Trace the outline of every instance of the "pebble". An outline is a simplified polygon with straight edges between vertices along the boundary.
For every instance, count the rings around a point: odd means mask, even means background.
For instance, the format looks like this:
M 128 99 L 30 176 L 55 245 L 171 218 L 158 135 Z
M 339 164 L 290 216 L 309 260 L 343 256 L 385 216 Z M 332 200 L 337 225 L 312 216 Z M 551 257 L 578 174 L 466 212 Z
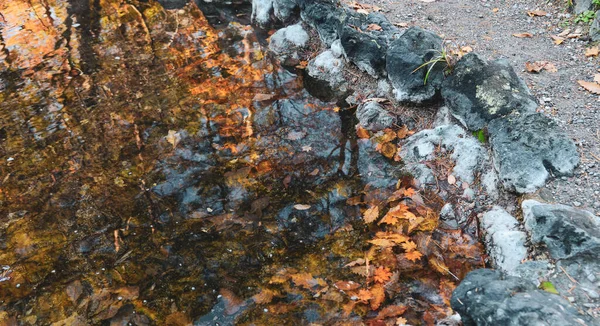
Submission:
M 576 201 L 572 203 L 574 204 L 573 205 L 576 207 L 580 207 L 582 205 L 581 202 Z

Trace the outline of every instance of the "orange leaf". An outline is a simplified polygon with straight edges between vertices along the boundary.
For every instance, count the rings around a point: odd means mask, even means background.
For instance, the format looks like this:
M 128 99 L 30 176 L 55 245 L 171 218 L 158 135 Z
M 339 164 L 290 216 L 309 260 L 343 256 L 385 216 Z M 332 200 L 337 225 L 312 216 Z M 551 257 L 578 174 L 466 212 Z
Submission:
M 371 291 L 364 289 L 360 289 L 357 295 L 358 300 L 365 302 L 366 302 L 373 298 Z
M 399 221 L 398 218 L 393 215 L 388 213 L 378 222 L 378 225 L 384 223 L 392 225 L 396 225 L 398 222 Z
M 369 243 L 382 247 L 392 247 L 397 245 L 394 241 L 387 239 L 374 239 L 368 241 Z
M 360 287 L 360 284 L 352 281 L 339 281 L 335 283 L 335 286 L 339 289 L 343 291 L 349 291 L 354 290 Z
M 409 130 L 407 126 L 405 125 L 403 125 L 403 127 L 397 131 L 397 137 L 400 139 L 402 139 L 408 136 L 409 132 Z
M 404 254 L 405 258 L 409 260 L 414 262 L 422 257 L 422 254 L 418 251 L 412 251 Z
M 578 80 L 579 85 L 580 85 L 585 89 L 591 93 L 600 95 L 600 84 L 592 82 L 582 81 L 584 80 Z
M 407 307 L 405 306 L 392 305 L 386 307 L 381 310 L 377 316 L 377 319 L 383 319 L 391 317 L 395 317 L 403 314 L 407 309 Z
M 274 296 L 274 292 L 268 289 L 262 289 L 261 292 L 253 296 L 252 299 L 256 302 L 254 303 L 261 304 L 270 303 L 272 300 Z
M 392 274 L 389 269 L 390 268 L 380 266 L 375 270 L 374 274 L 374 278 L 375 282 L 382 283 L 383 283 L 387 282 L 390 278 Z
M 530 33 L 515 33 L 517 34 L 513 34 L 513 36 L 520 38 L 530 38 L 534 36 Z
M 417 246 L 416 245 L 413 241 L 407 241 L 401 245 L 403 249 L 407 252 L 410 252 L 416 250 Z
M 413 188 L 409 188 L 409 189 L 404 190 L 404 195 L 408 197 L 412 197 L 415 193 L 415 190 Z
M 381 152 L 385 157 L 390 158 L 390 159 L 394 157 L 397 151 L 397 148 L 394 144 L 390 143 L 385 143 L 382 145 Z
M 379 216 L 379 209 L 377 205 L 371 207 L 365 211 L 363 219 L 365 223 L 370 223 L 377 219 Z
M 594 46 L 596 47 L 593 47 L 586 49 L 585 54 L 586 57 L 594 56 L 598 56 L 600 52 L 600 50 L 598 46 Z
M 362 258 L 359 258 L 343 266 L 346 267 L 353 267 L 353 266 L 365 264 L 366 260 Z
M 367 28 L 367 31 L 381 31 L 382 29 L 383 28 L 379 25 L 375 24 L 369 24 Z
M 372 297 L 370 303 L 372 311 L 373 310 L 377 310 L 381 305 L 385 299 L 385 291 L 382 285 L 380 284 L 376 284 L 376 285 L 372 287 L 370 292 L 371 292 Z
M 319 284 L 317 280 L 313 278 L 311 274 L 309 273 L 299 273 L 297 274 L 291 274 L 290 276 L 295 285 L 298 286 L 302 287 L 309 290 L 318 285 Z
M 357 136 L 362 139 L 369 139 L 370 137 L 369 132 L 365 129 L 359 126 L 356 130 L 357 132 Z

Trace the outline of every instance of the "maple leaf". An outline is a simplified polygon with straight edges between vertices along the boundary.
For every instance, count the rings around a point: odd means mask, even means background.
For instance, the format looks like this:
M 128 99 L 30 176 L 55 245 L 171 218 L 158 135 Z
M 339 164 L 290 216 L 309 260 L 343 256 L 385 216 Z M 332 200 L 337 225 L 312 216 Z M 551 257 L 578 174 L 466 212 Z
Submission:
M 370 304 L 372 310 L 377 310 L 381 305 L 385 299 L 385 291 L 383 285 L 379 284 L 376 284 L 376 285 L 372 287 L 370 293 L 371 293 L 371 297 Z
M 381 266 L 375 270 L 374 274 L 374 278 L 375 282 L 382 283 L 383 283 L 387 282 L 390 278 L 392 274 L 389 269 L 389 268 Z
M 369 243 L 382 247 L 392 247 L 397 245 L 396 243 L 388 239 L 374 239 L 368 241 Z
M 360 289 L 357 295 L 357 299 L 366 303 L 368 301 L 373 298 L 371 291 L 364 289 Z
M 416 245 L 413 241 L 408 241 L 404 243 L 402 243 L 402 247 L 406 252 L 410 252 L 416 250 L 417 246 Z
M 384 223 L 388 224 L 395 225 L 399 222 L 398 218 L 393 215 L 388 213 L 377 223 L 380 224 Z
M 404 254 L 405 258 L 409 260 L 414 262 L 419 259 L 423 256 L 419 251 L 412 251 Z
M 309 290 L 319 284 L 319 282 L 315 279 L 313 277 L 310 273 L 297 273 L 299 274 L 294 274 L 290 275 L 290 277 L 296 286 L 299 286 Z
M 370 223 L 377 219 L 379 216 L 379 207 L 375 205 L 371 207 L 365 211 L 363 219 L 366 224 Z
M 353 267 L 357 265 L 362 265 L 366 263 L 365 259 L 361 258 L 359 258 L 343 266 L 346 267 Z
M 407 324 L 407 320 L 406 319 L 402 317 L 398 317 L 395 322 L 397 326 L 402 326 Z

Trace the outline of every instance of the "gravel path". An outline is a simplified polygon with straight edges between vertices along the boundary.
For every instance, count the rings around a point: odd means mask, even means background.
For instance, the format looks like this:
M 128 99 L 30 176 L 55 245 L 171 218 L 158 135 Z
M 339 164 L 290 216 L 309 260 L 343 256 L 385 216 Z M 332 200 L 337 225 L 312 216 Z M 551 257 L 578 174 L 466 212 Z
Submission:
M 447 43 L 462 46 L 469 46 L 489 59 L 506 58 L 511 61 L 517 72 L 526 82 L 540 103 L 538 110 L 555 119 L 576 142 L 581 156 L 581 164 L 572 178 L 563 177 L 550 182 L 537 192 L 544 200 L 585 208 L 600 216 L 600 97 L 589 93 L 578 86 L 577 80 L 591 81 L 599 69 L 597 57 L 586 58 L 584 54 L 587 47 L 591 46 L 586 37 L 587 25 L 573 25 L 573 16 L 565 8 L 564 1 L 516 0 L 508 1 L 496 1 L 436 0 L 432 2 L 417 0 L 369 0 L 362 2 L 381 7 L 385 15 L 394 23 L 406 23 L 410 26 L 419 26 L 434 31 L 443 37 Z M 525 62 L 548 61 L 557 66 L 558 72 L 553 73 L 545 71 L 535 74 L 525 71 L 525 64 Z M 573 32 L 578 28 L 583 31 L 583 37 L 564 40 L 562 44 L 556 46 L 550 36 L 561 33 L 568 28 Z M 546 16 L 529 17 L 526 11 L 541 10 L 548 12 Z M 516 38 L 515 33 L 532 33 L 532 38 Z

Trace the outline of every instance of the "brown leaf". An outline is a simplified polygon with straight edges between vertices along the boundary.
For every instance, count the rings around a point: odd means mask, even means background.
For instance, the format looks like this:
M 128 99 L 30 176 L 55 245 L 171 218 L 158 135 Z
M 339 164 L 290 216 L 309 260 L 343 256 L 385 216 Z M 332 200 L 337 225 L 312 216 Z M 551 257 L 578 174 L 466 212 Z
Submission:
M 580 85 L 585 89 L 591 93 L 600 95 L 600 84 L 593 82 L 589 82 L 581 80 L 578 80 L 579 85 Z
M 439 273 L 443 275 L 448 275 L 449 270 L 447 266 L 444 263 L 444 262 L 434 257 L 430 257 L 428 261 L 429 265 L 435 270 Z
M 397 136 L 399 139 L 403 139 L 408 136 L 409 132 L 409 130 L 407 126 L 406 125 L 402 125 L 404 126 L 397 131 Z
M 389 268 L 381 266 L 374 270 L 374 278 L 375 282 L 382 283 L 386 283 L 390 278 L 392 274 L 389 269 Z
M 546 70 L 550 72 L 557 72 L 557 68 L 551 63 L 547 61 L 537 61 L 533 63 L 529 62 L 525 62 L 526 70 L 529 72 L 539 73 L 541 70 Z
M 518 38 L 531 38 L 534 36 L 530 33 L 517 33 L 515 34 L 511 34 L 514 36 Z
M 600 74 L 595 74 L 594 79 L 594 80 L 596 83 L 600 83 Z
M 347 199 L 346 204 L 352 206 L 358 205 L 362 203 L 362 196 L 360 195 L 352 197 L 351 197 Z
M 299 286 L 309 290 L 313 288 L 318 285 L 319 285 L 319 282 L 309 273 L 299 273 L 297 274 L 291 274 L 290 277 L 296 286 Z
M 346 267 L 352 267 L 357 265 L 361 265 L 365 264 L 366 260 L 362 258 L 359 258 L 343 266 Z
M 267 101 L 272 99 L 276 96 L 273 94 L 264 94 L 258 93 L 254 95 L 253 100 L 258 102 Z
M 390 143 L 385 143 L 382 145 L 381 152 L 385 157 L 392 159 L 395 155 L 397 150 L 397 148 L 394 144 Z
M 395 322 L 395 325 L 400 326 L 407 325 L 408 321 L 404 318 L 402 317 L 398 317 Z
M 283 185 L 285 189 L 286 187 L 286 190 L 291 182 L 291 178 L 292 179 L 291 175 L 287 175 L 283 180 Z
M 413 241 L 406 241 L 408 242 L 404 243 L 401 245 L 403 249 L 407 252 L 410 252 L 416 250 L 417 246 L 416 245 Z
M 360 289 L 357 295 L 357 299 L 360 301 L 367 302 L 371 299 L 373 298 L 372 292 L 366 289 Z
M 361 286 L 360 284 L 353 281 L 339 281 L 334 284 L 338 289 L 339 289 L 343 291 L 351 291 L 357 289 Z
M 255 303 L 259 304 L 263 304 L 270 303 L 272 300 L 274 296 L 274 292 L 272 290 L 266 289 L 262 289 L 260 293 L 257 294 L 252 297 Z
M 551 35 L 551 37 L 553 40 L 554 44 L 559 45 L 563 43 L 564 41 L 566 39 L 560 36 Z
M 365 129 L 359 126 L 356 130 L 357 130 L 357 134 L 358 138 L 365 139 L 369 139 L 370 137 L 369 132 Z
M 382 27 L 380 25 L 374 24 L 369 24 L 367 28 L 367 31 L 382 31 Z
M 377 316 L 377 319 L 383 319 L 391 317 L 395 317 L 403 314 L 407 309 L 407 307 L 405 306 L 392 305 L 386 307 L 381 310 Z
M 371 207 L 365 211 L 363 219 L 365 223 L 370 223 L 376 220 L 379 216 L 379 207 L 376 205 Z
M 598 55 L 600 51 L 598 46 L 596 46 L 586 49 L 585 54 L 586 57 L 594 56 L 598 56 Z
M 539 16 L 546 16 L 547 14 L 548 13 L 542 10 L 534 10 L 532 11 L 528 11 L 527 13 L 530 17 Z

